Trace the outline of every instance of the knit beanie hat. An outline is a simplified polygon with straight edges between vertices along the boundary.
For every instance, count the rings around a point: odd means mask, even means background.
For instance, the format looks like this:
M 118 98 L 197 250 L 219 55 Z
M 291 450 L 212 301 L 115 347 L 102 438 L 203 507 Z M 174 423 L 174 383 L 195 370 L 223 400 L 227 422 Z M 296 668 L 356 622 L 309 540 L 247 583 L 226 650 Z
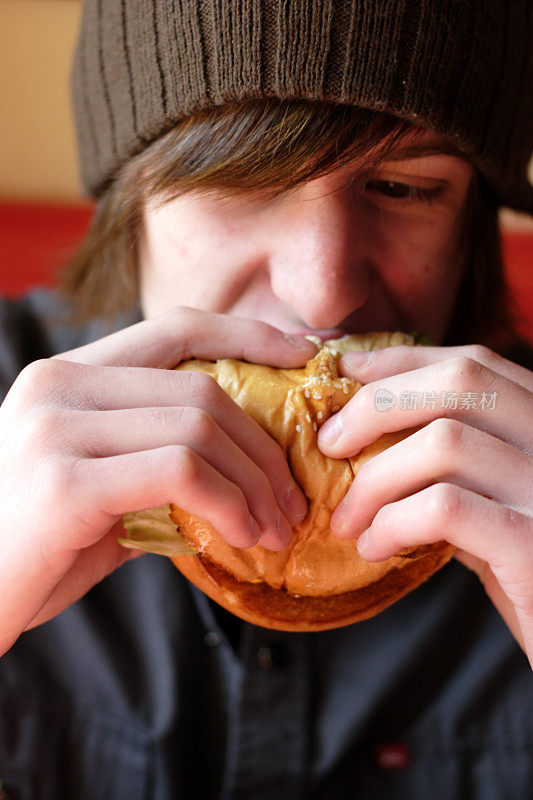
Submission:
M 72 71 L 72 91 L 84 191 L 98 198 L 123 163 L 192 112 L 248 98 L 272 97 L 331 101 L 389 112 L 407 121 L 437 130 L 474 161 L 504 205 L 533 214 L 533 191 L 526 174 L 533 146 L 533 6 L 531 0 L 328 0 L 85 0 Z

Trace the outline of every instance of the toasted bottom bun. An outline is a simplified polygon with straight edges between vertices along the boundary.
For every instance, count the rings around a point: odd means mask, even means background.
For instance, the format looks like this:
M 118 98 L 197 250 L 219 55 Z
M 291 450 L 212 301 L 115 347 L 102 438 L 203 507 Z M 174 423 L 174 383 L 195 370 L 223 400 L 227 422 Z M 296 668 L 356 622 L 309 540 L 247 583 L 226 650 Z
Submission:
M 194 549 L 195 554 L 172 556 L 172 561 L 188 579 L 226 609 L 245 620 L 264 627 L 288 631 L 316 631 L 347 625 L 373 616 L 419 585 L 452 558 L 455 547 L 444 541 L 425 546 L 405 547 L 392 557 L 381 562 L 368 562 L 358 553 L 354 539 L 342 540 L 329 529 L 331 516 L 365 463 L 417 431 L 421 426 L 387 432 L 352 457 L 335 459 L 326 457 L 318 447 L 317 437 L 320 426 L 354 397 L 363 385 L 340 374 L 339 361 L 342 353 L 352 350 L 369 350 L 398 345 L 414 346 L 414 340 L 405 333 L 381 333 L 350 335 L 320 344 L 320 349 L 303 369 L 278 369 L 231 359 L 214 362 L 194 360 L 181 363 L 176 369 L 206 372 L 282 447 L 293 476 L 308 499 L 309 510 L 305 519 L 293 528 L 293 539 L 286 550 L 271 551 L 258 544 L 244 549 L 231 546 L 208 521 L 170 502 L 170 516 L 183 538 Z M 362 414 L 375 414 L 373 408 L 366 409 Z
M 362 588 L 330 596 L 295 596 L 288 593 L 284 588 L 274 589 L 265 582 L 255 583 L 240 581 L 202 555 L 172 557 L 172 561 L 189 580 L 215 601 L 244 620 L 266 628 L 295 632 L 318 631 L 345 626 L 371 617 L 388 607 L 422 583 L 451 559 L 455 548 L 444 541 L 430 546 L 417 547 L 416 557 L 401 569 L 393 568 L 379 580 Z

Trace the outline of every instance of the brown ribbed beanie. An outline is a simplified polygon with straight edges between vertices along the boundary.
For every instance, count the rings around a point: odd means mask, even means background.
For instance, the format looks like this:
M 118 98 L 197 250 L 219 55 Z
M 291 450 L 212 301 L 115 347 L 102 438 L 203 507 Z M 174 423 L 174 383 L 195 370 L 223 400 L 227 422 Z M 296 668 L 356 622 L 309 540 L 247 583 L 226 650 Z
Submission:
M 335 101 L 393 113 L 399 117 L 437 130 L 473 159 L 504 205 L 533 213 L 533 189 L 527 178 L 527 166 L 533 147 L 533 0 L 264 0 L 85 0 L 72 74 L 73 101 L 78 135 L 83 187 L 89 193 L 99 197 L 120 165 L 191 112 L 233 101 L 267 96 Z

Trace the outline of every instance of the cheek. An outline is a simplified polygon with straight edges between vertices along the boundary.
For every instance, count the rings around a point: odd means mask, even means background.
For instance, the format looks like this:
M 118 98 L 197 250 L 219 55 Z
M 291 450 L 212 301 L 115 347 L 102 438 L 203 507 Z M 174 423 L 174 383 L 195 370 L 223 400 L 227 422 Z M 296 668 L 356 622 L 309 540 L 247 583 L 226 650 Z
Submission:
M 192 283 L 199 287 L 206 284 L 210 285 L 215 275 L 220 274 L 221 263 L 227 250 L 227 241 L 222 232 L 208 224 L 201 224 L 187 213 L 178 214 L 170 209 L 164 208 L 153 214 L 145 228 L 145 267 L 146 277 L 153 283 L 184 289 Z
M 216 267 L 212 259 L 205 257 L 209 249 L 205 241 L 195 235 L 175 218 L 170 226 L 162 215 L 155 214 L 145 228 L 139 251 L 140 293 L 145 316 L 151 316 L 177 304 L 198 307 L 212 303 L 211 293 L 214 285 L 214 274 Z
M 200 264 L 207 263 L 202 253 L 202 249 L 206 244 L 186 230 L 175 227 L 161 227 L 152 232 L 152 252 L 157 257 L 153 265 L 160 273 L 185 275 L 196 272 Z
M 431 219 L 405 220 L 392 219 L 392 214 L 389 219 L 385 218 L 382 224 L 372 226 L 372 235 L 367 239 L 376 276 L 406 325 L 426 333 L 435 342 L 439 341 L 447 324 L 453 309 L 463 269 L 461 260 L 456 257 L 457 236 L 453 225 L 445 218 L 440 218 L 437 223 Z
M 439 219 L 397 220 L 388 219 L 374 233 L 373 240 L 375 244 L 373 251 L 374 262 L 380 265 L 381 278 L 395 295 L 413 301 L 425 298 L 426 301 L 453 296 L 455 292 L 463 270 L 461 259 L 457 257 L 456 250 L 457 233 L 453 222 L 445 215 Z
M 145 299 L 146 306 L 160 310 L 178 303 L 217 312 L 224 312 L 229 306 L 235 293 L 239 292 L 257 258 L 258 248 L 250 248 L 250 233 L 244 227 L 201 211 L 192 202 L 188 205 L 169 205 L 151 213 L 145 221 L 144 238 L 140 251 L 141 294 Z

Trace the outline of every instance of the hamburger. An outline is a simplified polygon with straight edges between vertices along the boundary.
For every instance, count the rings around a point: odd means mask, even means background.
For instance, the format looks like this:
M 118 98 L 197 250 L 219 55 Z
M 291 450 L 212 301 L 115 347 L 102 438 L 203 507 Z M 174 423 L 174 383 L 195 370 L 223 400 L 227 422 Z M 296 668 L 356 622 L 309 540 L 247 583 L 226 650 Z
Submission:
M 247 549 L 236 548 L 227 543 L 210 523 L 172 503 L 152 511 L 150 536 L 146 534 L 150 511 L 124 516 L 124 524 L 130 534 L 124 544 L 167 554 L 182 574 L 219 604 L 242 619 L 264 627 L 286 631 L 318 631 L 347 625 L 374 616 L 421 584 L 451 559 L 455 547 L 444 541 L 428 545 L 406 548 L 387 560 L 376 563 L 367 562 L 359 554 L 354 540 L 341 540 L 330 531 L 330 519 L 364 462 L 411 434 L 419 427 L 387 434 L 348 459 L 328 459 L 317 447 L 317 430 L 331 416 L 341 409 L 363 385 L 339 374 L 338 363 L 342 354 L 351 350 L 373 350 L 395 345 L 417 345 L 415 334 L 379 332 L 344 337 L 325 341 L 309 336 L 320 349 L 304 368 L 282 369 L 231 359 L 220 359 L 215 362 L 195 359 L 180 363 L 175 369 L 204 371 L 215 378 L 221 387 L 281 445 L 294 478 L 308 498 L 308 514 L 293 530 L 293 539 L 284 551 L 272 552 L 257 544 Z

